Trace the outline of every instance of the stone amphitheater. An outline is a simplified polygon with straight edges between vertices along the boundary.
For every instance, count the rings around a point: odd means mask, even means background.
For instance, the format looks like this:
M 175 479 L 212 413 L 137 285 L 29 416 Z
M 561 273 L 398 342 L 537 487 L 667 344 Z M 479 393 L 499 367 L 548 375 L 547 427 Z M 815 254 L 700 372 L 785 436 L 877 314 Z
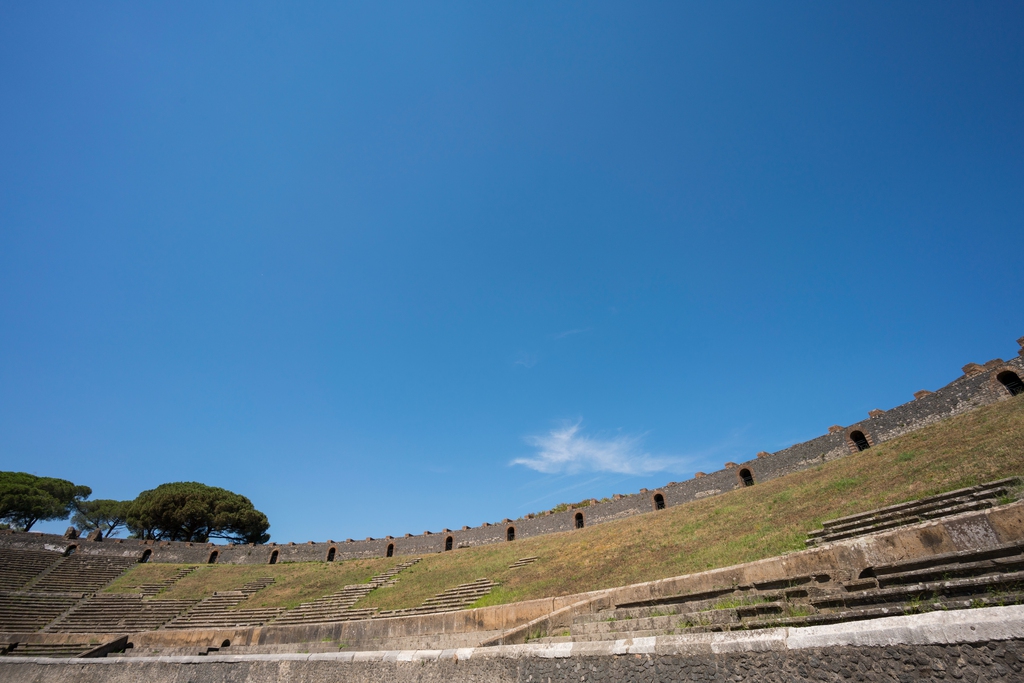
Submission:
M 358 542 L 255 547 L 160 543 L 11 532 L 0 533 L 0 680 L 9 681 L 407 681 L 666 681 L 917 680 L 1024 681 L 1024 502 L 1015 502 L 1023 482 L 1006 478 L 830 520 L 807 536 L 805 549 L 744 564 L 590 592 L 470 608 L 497 585 L 486 577 L 445 588 L 416 607 L 388 610 L 359 605 L 368 597 L 397 583 L 427 555 L 547 533 L 573 533 L 576 528 L 698 500 L 696 493 L 745 487 L 861 451 L 934 422 L 1024 393 L 1022 358 L 966 366 L 962 377 L 934 393 L 920 393 L 912 402 L 806 443 L 653 492 L 646 491 L 582 509 L 481 527 L 487 534 L 445 532 Z M 290 561 L 330 562 L 402 555 L 371 578 L 290 608 L 261 606 L 257 596 L 273 588 L 274 577 L 257 577 L 198 599 L 168 599 L 163 595 L 208 563 L 267 564 Z M 132 592 L 104 592 L 141 563 L 181 564 L 158 583 L 138 585 Z M 526 554 L 511 563 L 510 570 L 531 566 L 540 558 Z

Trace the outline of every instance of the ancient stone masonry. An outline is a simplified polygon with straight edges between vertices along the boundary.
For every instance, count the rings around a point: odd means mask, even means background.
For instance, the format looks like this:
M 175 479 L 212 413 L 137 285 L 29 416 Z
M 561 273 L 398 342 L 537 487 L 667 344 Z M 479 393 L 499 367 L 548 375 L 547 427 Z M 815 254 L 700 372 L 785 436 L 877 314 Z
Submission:
M 0 532 L 0 547 L 50 550 L 94 556 L 116 556 L 138 560 L 146 551 L 145 560 L 152 562 L 258 564 L 304 561 L 329 561 L 392 556 L 424 555 L 489 544 L 510 542 L 550 533 L 570 531 L 697 500 L 779 477 L 859 452 L 950 417 L 1024 393 L 1024 337 L 1019 338 L 1020 354 L 1007 362 L 997 358 L 983 364 L 971 363 L 963 367 L 963 376 L 935 391 L 917 391 L 913 400 L 889 410 L 872 410 L 866 419 L 845 427 L 836 425 L 817 438 L 771 453 L 761 451 L 750 461 L 727 464 L 721 471 L 697 474 L 686 482 L 671 482 L 657 490 L 615 496 L 611 501 L 593 501 L 586 507 L 455 530 L 377 539 L 278 544 L 221 546 L 211 544 L 111 539 L 84 540 L 55 535 Z
M 1020 485 L 1020 480 L 1012 477 L 990 483 L 974 486 L 824 522 L 822 530 L 810 532 L 806 545 L 811 546 L 874 533 L 880 531 L 971 511 L 990 508 L 996 505 L 1002 497 L 1011 493 L 1012 489 Z
M 877 643 L 852 628 L 837 634 L 839 643 L 811 646 L 797 629 L 779 629 L 762 639 L 732 634 L 714 641 L 660 638 L 567 648 L 525 645 L 482 651 L 478 649 L 362 652 L 294 655 L 236 655 L 210 647 L 207 656 L 169 658 L 43 659 L 30 652 L 21 657 L 0 658 L 0 676 L 10 683 L 106 683 L 111 680 L 168 683 L 185 680 L 203 683 L 232 680 L 265 683 L 308 681 L 362 683 L 471 683 L 581 683 L 604 681 L 643 683 L 717 681 L 789 683 L 807 682 L 964 680 L 969 682 L 1008 683 L 1024 680 L 1024 643 L 1011 622 L 999 629 L 966 620 L 951 627 L 952 637 L 929 624 L 903 626 L 905 632 L 916 630 L 924 632 L 918 643 L 897 635 L 887 643 Z M 965 635 L 980 631 L 993 632 L 995 638 Z
M 9 655 L 141 658 L 228 654 L 236 663 L 250 656 L 298 661 L 305 652 L 324 656 L 339 664 L 352 661 L 352 652 L 392 650 L 383 661 L 394 661 L 395 651 L 432 650 L 416 656 L 438 661 L 444 651 L 462 660 L 491 656 L 558 658 L 634 655 L 701 655 L 706 663 L 717 653 L 732 651 L 763 652 L 838 646 L 950 644 L 950 636 L 968 643 L 1024 639 L 1024 501 L 957 514 L 859 537 L 842 539 L 778 557 L 686 575 L 584 593 L 467 610 L 462 608 L 494 586 L 485 580 L 468 583 L 430 598 L 419 608 L 335 621 L 308 609 L 300 620 L 273 619 L 276 610 L 246 610 L 245 599 L 270 583 L 269 577 L 199 602 L 145 599 L 139 594 L 99 594 L 79 601 L 69 610 L 62 604 L 49 627 L 0 624 L 0 661 Z

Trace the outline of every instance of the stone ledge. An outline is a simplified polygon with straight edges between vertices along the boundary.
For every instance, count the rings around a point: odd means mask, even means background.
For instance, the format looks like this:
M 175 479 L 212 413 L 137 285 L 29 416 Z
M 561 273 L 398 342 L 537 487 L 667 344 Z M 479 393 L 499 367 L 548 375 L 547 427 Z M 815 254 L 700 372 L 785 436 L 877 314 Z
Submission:
M 0 658 L 0 664 L 85 665 L 118 665 L 151 662 L 179 664 L 310 661 L 353 662 L 386 662 L 463 661 L 473 659 L 548 659 L 632 655 L 674 655 L 693 656 L 811 649 L 835 647 L 887 647 L 905 645 L 950 645 L 1024 639 L 1024 605 L 1010 606 L 882 618 L 877 620 L 798 628 L 778 628 L 753 631 L 664 636 L 594 642 L 512 645 L 459 649 L 312 653 L 144 657 L 88 659 L 50 658 Z

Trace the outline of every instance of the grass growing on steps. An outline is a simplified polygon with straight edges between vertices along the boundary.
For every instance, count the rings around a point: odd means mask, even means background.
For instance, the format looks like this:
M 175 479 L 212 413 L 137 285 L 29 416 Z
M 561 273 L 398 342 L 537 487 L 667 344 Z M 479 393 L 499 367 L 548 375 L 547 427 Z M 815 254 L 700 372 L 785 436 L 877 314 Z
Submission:
M 854 455 L 750 487 L 659 511 L 579 530 L 429 556 L 405 573 L 396 587 L 372 592 L 357 607 L 401 608 L 414 606 L 444 589 L 485 576 L 503 584 L 475 605 L 479 606 L 595 590 L 690 573 L 756 560 L 803 548 L 806 536 L 826 520 L 1014 475 L 1024 474 L 1024 395 L 937 424 Z M 507 568 L 516 558 L 538 555 L 538 561 L 511 571 Z
M 410 608 L 447 589 L 485 576 L 502 584 L 473 606 L 484 606 L 613 587 L 733 565 L 803 549 L 806 535 L 826 520 L 1014 475 L 1024 475 L 1024 395 L 939 423 L 868 450 L 802 472 L 664 510 L 578 530 L 428 556 L 399 575 L 397 586 L 374 590 L 355 607 Z M 285 563 L 274 565 L 204 565 L 158 598 L 203 598 L 218 590 L 232 590 L 263 576 L 275 576 L 276 584 L 256 594 L 240 607 L 293 607 L 341 589 L 344 585 L 363 582 L 408 557 L 326 563 Z M 151 563 L 136 566 L 108 588 L 108 592 L 133 592 L 141 584 L 158 583 L 174 574 L 180 566 Z M 518 559 L 536 555 L 538 561 L 510 571 L 507 567 Z
M 142 585 L 160 584 L 174 577 L 180 569 L 191 566 L 195 564 L 172 564 L 148 563 L 134 566 L 131 570 L 121 576 L 103 592 L 116 593 L 137 593 Z
M 401 558 L 381 558 L 377 559 L 334 562 L 283 563 L 272 565 L 202 565 L 198 569 L 158 595 L 156 599 L 199 599 L 210 596 L 215 592 L 240 589 L 244 584 L 265 577 L 275 577 L 275 583 L 256 593 L 248 600 L 238 605 L 237 608 L 271 607 L 295 607 L 300 604 L 340 590 L 346 585 L 364 583 L 377 574 L 398 563 Z M 139 585 L 158 582 L 174 574 L 179 568 L 191 565 L 164 565 L 149 563 L 139 565 L 115 581 L 105 592 L 136 592 Z

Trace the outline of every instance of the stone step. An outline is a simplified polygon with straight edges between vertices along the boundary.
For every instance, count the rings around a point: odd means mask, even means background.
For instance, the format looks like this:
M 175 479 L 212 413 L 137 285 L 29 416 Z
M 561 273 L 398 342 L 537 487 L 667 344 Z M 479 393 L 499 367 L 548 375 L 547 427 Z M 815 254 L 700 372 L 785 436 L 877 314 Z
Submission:
M 935 567 L 904 572 L 891 573 L 876 578 L 877 585 L 881 588 L 904 584 L 908 584 L 998 573 L 1007 573 L 1024 570 L 1024 554 L 1009 558 L 1000 558 L 975 562 L 942 565 Z
M 934 510 L 923 511 L 915 515 L 883 519 L 871 525 L 859 526 L 849 530 L 830 532 L 814 539 L 817 544 L 856 537 L 918 523 L 929 520 L 993 507 L 996 500 L 982 500 L 965 502 L 952 506 Z
M 56 552 L 37 550 L 27 550 L 11 548 L 0 548 L 0 590 L 16 590 L 24 587 L 45 571 L 63 559 L 62 555 Z
M 50 591 L 73 591 L 91 593 L 99 590 L 118 577 L 137 562 L 134 558 L 95 556 L 75 554 L 66 558 L 38 580 L 31 583 L 32 590 L 41 592 Z
M 779 601 L 798 601 L 806 598 L 810 595 L 827 595 L 824 587 L 827 575 L 814 576 L 795 577 L 789 580 L 758 583 L 748 586 L 672 596 L 661 601 L 651 602 L 641 606 L 621 607 L 596 613 L 578 615 L 573 619 L 574 624 L 596 621 L 621 620 L 651 617 L 654 612 L 660 616 L 680 614 L 689 614 L 713 610 L 723 601 L 752 604 Z M 776 588 L 786 584 L 794 584 L 793 587 L 780 590 Z M 834 590 L 839 587 L 834 584 L 830 584 Z M 758 590 L 755 586 L 760 586 L 766 590 Z
M 1024 542 L 1012 542 L 984 550 L 959 551 L 933 555 L 929 557 L 884 565 L 877 565 L 870 568 L 870 575 L 876 577 L 882 577 L 887 575 L 956 564 L 1011 557 L 1024 554 Z
M 840 524 L 909 508 L 924 502 L 944 500 L 950 498 L 954 498 L 966 495 L 976 494 L 1003 487 L 1011 487 L 1019 484 L 1019 478 L 1011 477 L 936 495 L 872 510 L 831 520 L 822 525 L 826 528 L 830 525 Z
M 74 606 L 82 597 L 81 593 L 62 594 L 12 593 L 0 594 L 0 631 L 9 632 L 33 632 L 43 628 L 50 622 Z
M 521 558 L 517 560 L 508 567 L 509 569 L 513 569 L 528 565 L 536 561 L 539 558 L 536 556 L 530 556 L 532 557 Z
M 175 584 L 198 569 L 198 565 L 182 568 L 173 576 L 166 580 L 158 584 L 147 584 L 139 587 L 139 592 L 148 597 L 155 595 Z
M 1024 582 L 1024 571 L 1013 572 L 922 583 L 901 585 L 893 587 L 846 593 L 837 593 L 819 598 L 810 598 L 810 604 L 820 610 L 854 607 L 899 602 L 910 602 L 921 599 L 931 599 L 937 597 L 955 597 L 967 595 L 980 595 L 992 590 L 1016 591 L 1016 587 Z
M 241 609 L 230 609 L 249 599 L 252 594 L 274 583 L 273 577 L 264 577 L 245 584 L 240 590 L 218 591 L 212 596 L 201 601 L 188 611 L 165 624 L 163 628 L 170 630 L 205 628 L 212 628 L 224 626 L 257 626 L 274 619 L 283 612 L 285 608 Z
M 153 600 L 145 599 L 139 594 L 101 594 L 88 599 L 77 605 L 60 618 L 46 627 L 46 632 L 64 632 L 79 633 L 154 630 L 188 610 L 197 601 L 189 600 Z
M 991 507 L 998 503 L 998 498 L 1008 493 L 1021 482 L 1018 478 L 1009 478 L 980 485 L 860 513 L 824 522 L 821 529 L 810 533 L 806 541 L 808 546 L 864 535 L 919 522 Z
M 877 514 L 853 522 L 837 523 L 835 521 L 823 523 L 823 529 L 828 535 L 871 526 L 880 522 L 907 517 L 913 518 L 926 516 L 927 513 L 981 501 L 992 501 L 1008 492 L 1008 487 L 998 487 L 980 494 L 951 497 L 945 497 L 940 500 L 931 499 L 918 501 L 913 505 L 900 510 L 882 514 Z
M 41 657 L 72 658 L 77 657 L 95 647 L 95 645 L 86 643 L 52 644 L 37 643 L 33 644 L 27 643 L 17 643 L 13 648 L 0 653 L 0 655 L 18 657 Z

